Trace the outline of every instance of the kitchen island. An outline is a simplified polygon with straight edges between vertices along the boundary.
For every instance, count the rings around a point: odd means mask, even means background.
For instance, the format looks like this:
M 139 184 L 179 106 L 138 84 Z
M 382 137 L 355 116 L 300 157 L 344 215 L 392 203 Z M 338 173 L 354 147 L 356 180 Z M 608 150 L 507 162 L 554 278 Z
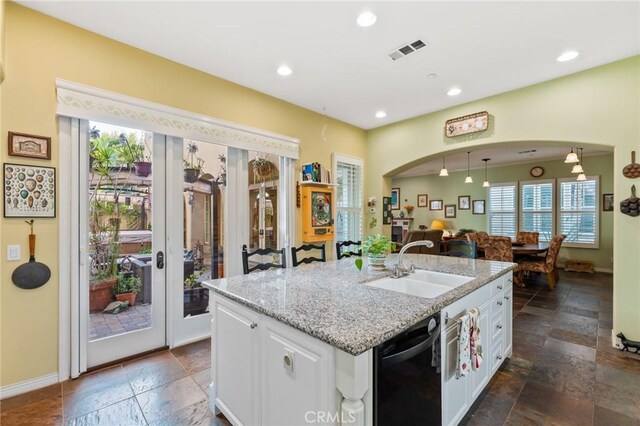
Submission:
M 481 307 L 484 317 L 485 353 L 493 353 L 499 341 L 491 338 L 489 315 L 508 331 L 500 334 L 499 359 L 510 354 L 510 335 L 511 313 L 504 310 L 503 299 L 510 301 L 511 271 L 515 264 L 439 256 L 405 254 L 405 264 L 414 263 L 417 269 L 468 277 L 467 282 L 429 299 L 370 286 L 390 275 L 390 270 L 374 271 L 366 267 L 358 272 L 352 259 L 307 265 L 209 281 L 203 283 L 211 291 L 212 335 L 212 382 L 209 401 L 235 424 L 302 424 L 306 422 L 322 424 L 372 424 L 372 349 L 432 315 L 441 315 L 444 363 L 455 323 L 454 319 L 462 308 Z M 443 392 L 443 424 L 455 423 L 471 404 L 466 400 L 457 410 Z M 467 393 L 477 396 L 500 363 L 488 362 L 482 383 Z M 449 380 L 447 368 L 443 368 L 443 391 Z M 390 255 L 385 266 L 392 267 L 398 256 Z M 490 304 L 500 299 L 499 311 Z

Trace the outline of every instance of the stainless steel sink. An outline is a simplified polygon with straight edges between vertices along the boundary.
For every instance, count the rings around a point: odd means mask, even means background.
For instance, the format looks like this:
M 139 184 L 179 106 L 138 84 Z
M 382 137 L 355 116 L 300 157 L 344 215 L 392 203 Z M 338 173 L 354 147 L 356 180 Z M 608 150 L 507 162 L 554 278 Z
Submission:
M 369 286 L 402 293 L 425 298 L 434 298 L 472 280 L 474 278 L 464 276 L 421 270 L 416 270 L 414 274 L 410 274 L 401 278 L 395 278 L 387 277 L 365 283 Z

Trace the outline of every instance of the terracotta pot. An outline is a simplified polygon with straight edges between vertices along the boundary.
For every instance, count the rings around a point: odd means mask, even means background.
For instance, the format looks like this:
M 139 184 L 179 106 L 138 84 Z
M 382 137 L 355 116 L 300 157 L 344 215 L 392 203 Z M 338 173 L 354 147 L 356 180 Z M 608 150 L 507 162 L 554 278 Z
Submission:
M 121 294 L 115 294 L 116 300 L 123 302 L 128 302 L 130 307 L 135 305 L 136 293 L 125 293 Z
M 117 277 L 112 277 L 95 283 L 90 284 L 90 313 L 100 312 L 114 299 L 110 288 L 117 283 Z
M 197 169 L 189 168 L 185 168 L 184 171 L 184 181 L 188 183 L 192 183 L 196 182 L 199 176 L 199 170 Z
M 134 170 L 136 175 L 142 177 L 146 177 L 150 175 L 152 170 L 152 162 L 141 161 L 139 162 L 134 162 Z

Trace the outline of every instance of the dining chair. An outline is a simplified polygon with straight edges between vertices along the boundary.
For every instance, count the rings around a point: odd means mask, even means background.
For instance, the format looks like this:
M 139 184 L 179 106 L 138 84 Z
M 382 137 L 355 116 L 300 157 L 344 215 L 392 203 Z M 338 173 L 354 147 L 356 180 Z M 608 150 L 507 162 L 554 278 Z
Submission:
M 475 259 L 477 257 L 476 246 L 477 246 L 476 242 L 470 242 L 459 240 L 448 240 L 447 245 L 448 250 L 439 254 L 446 256 L 469 258 Z
M 347 241 L 336 242 L 336 251 L 337 259 L 339 260 L 346 257 L 357 256 L 362 256 L 361 241 L 354 242 L 354 241 L 347 240 Z
M 538 260 L 534 259 L 526 259 L 519 262 L 519 267 L 522 271 L 546 273 L 547 277 L 547 282 L 550 289 L 554 289 L 559 279 L 559 274 L 557 268 L 557 260 L 559 251 L 563 242 L 566 237 L 565 235 L 555 235 L 552 239 L 547 252 L 546 257 Z
M 270 248 L 261 249 L 257 249 L 251 252 L 249 252 L 246 244 L 243 244 L 242 251 L 243 273 L 248 274 L 257 270 L 264 271 L 273 268 L 285 268 L 286 263 L 285 252 L 284 248 L 278 250 Z M 272 262 L 261 262 L 248 259 L 254 256 L 270 256 Z M 274 262 L 277 255 L 278 262 Z M 250 262 L 252 266 L 250 267 Z
M 478 241 L 478 236 L 477 232 L 469 232 L 465 234 L 465 235 L 467 242 L 472 243 L 477 243 Z
M 484 250 L 484 260 L 492 260 L 506 262 L 513 262 L 514 260 L 513 250 L 511 238 L 503 236 L 498 236 L 494 237 L 490 237 L 485 241 Z M 513 283 L 518 287 L 525 287 L 522 278 L 522 271 L 519 264 L 513 271 Z
M 303 263 L 322 262 L 326 262 L 326 258 L 325 245 L 323 244 L 316 245 L 312 244 L 304 244 L 299 247 L 291 247 L 292 261 L 293 268 Z M 298 252 L 305 251 L 310 251 L 313 250 L 320 250 L 320 257 L 316 257 L 310 256 L 298 260 Z
M 533 232 L 521 231 L 517 233 L 516 239 L 516 243 L 531 244 L 538 244 L 539 242 L 539 232 Z

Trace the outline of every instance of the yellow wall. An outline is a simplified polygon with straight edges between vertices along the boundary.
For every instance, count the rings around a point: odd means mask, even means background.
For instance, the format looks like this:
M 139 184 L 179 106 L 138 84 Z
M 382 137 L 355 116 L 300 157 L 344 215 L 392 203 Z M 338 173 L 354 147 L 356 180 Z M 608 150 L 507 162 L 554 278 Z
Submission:
M 366 154 L 366 135 L 363 130 L 271 97 L 69 25 L 13 3 L 6 3 L 6 46 L 5 59 L 6 79 L 2 85 L 2 95 L 6 101 L 1 111 L 2 134 L 9 130 L 52 137 L 53 153 L 51 161 L 38 164 L 65 167 L 58 162 L 58 132 L 55 112 L 56 104 L 54 78 L 60 78 L 271 131 L 301 139 L 299 164 L 315 161 L 331 167 L 331 152 L 335 151 L 364 158 Z M 37 259 L 49 265 L 53 274 L 50 282 L 37 290 L 20 290 L 11 283 L 10 272 L 27 259 L 26 249 L 28 228 L 21 219 L 1 219 L 1 244 L 3 251 L 7 244 L 21 244 L 23 249 L 21 262 L 0 261 L 2 285 L 1 313 L 2 331 L 0 385 L 4 386 L 58 371 L 58 260 L 58 221 L 53 219 L 36 220 L 35 231 L 38 237 Z M 1 161 L 28 162 L 15 157 L 7 158 L 5 147 L 0 152 Z M 326 123 L 328 140 L 322 141 L 321 132 Z
M 476 101 L 376 129 L 368 133 L 367 176 L 368 196 L 376 196 L 381 200 L 382 194 L 390 194 L 391 180 L 380 176 L 392 174 L 425 157 L 452 150 L 471 150 L 480 145 L 506 143 L 514 141 L 541 141 L 572 142 L 574 146 L 592 144 L 611 146 L 615 149 L 613 158 L 614 180 L 613 191 L 617 200 L 629 197 L 632 180 L 623 177 L 620 171 L 630 160 L 630 150 L 640 151 L 640 56 L 514 91 Z M 640 220 L 615 211 L 613 215 L 614 231 L 614 330 L 623 332 L 632 339 L 640 340 L 640 287 L 637 280 L 640 272 Z M 489 130 L 483 133 L 457 139 L 446 139 L 443 133 L 444 124 L 447 119 L 485 110 L 491 114 L 491 124 Z

